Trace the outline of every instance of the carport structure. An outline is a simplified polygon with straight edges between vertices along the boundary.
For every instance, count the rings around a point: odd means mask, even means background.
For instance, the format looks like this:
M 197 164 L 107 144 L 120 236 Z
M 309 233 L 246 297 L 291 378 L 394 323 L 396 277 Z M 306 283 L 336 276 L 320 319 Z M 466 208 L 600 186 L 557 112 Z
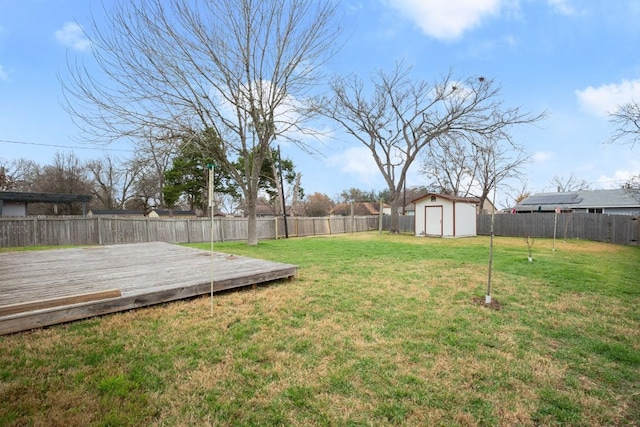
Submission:
M 87 213 L 86 204 L 92 199 L 91 195 L 70 194 L 48 193 L 18 192 L 12 192 L 0 191 L 0 217 L 5 216 L 26 216 L 26 207 L 28 203 L 41 203 L 64 204 L 69 204 L 77 202 L 83 203 L 83 217 Z

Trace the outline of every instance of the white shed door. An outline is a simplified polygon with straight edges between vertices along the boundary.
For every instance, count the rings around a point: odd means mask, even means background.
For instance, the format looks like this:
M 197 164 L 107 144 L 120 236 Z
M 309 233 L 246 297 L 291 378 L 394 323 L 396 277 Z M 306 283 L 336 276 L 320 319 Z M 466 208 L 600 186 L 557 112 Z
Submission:
M 425 206 L 425 234 L 433 236 L 443 236 L 443 225 L 442 221 L 443 217 L 443 210 L 442 206 Z

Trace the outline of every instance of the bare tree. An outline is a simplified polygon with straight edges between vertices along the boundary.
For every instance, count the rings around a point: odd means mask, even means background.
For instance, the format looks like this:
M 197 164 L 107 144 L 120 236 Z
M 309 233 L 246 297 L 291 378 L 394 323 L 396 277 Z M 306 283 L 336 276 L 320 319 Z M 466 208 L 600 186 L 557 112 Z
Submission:
M 4 181 L 5 191 L 33 191 L 34 186 L 38 176 L 39 176 L 41 167 L 34 161 L 22 158 L 9 162 L 5 162 L 0 166 L 3 170 L 5 175 Z
M 472 145 L 474 167 L 472 180 L 474 184 L 472 194 L 480 199 L 479 207 L 481 212 L 486 212 L 485 202 L 488 200 L 490 192 L 495 189 L 505 181 L 511 178 L 520 179 L 522 172 L 521 167 L 528 162 L 530 158 L 520 146 L 501 140 L 495 140 L 489 137 L 484 139 L 483 144 L 476 144 Z M 495 204 L 495 199 L 491 203 Z M 495 210 L 495 205 L 491 208 Z
M 438 138 L 423 151 L 421 168 L 420 172 L 429 179 L 428 187 L 435 192 L 464 197 L 468 196 L 473 182 L 472 178 L 475 174 L 473 168 L 477 166 L 473 159 L 473 146 L 467 143 L 467 139 L 455 138 L 445 134 L 442 138 Z
M 200 139 L 213 144 L 222 168 L 232 176 L 242 190 L 248 210 L 248 244 L 257 245 L 256 203 L 258 194 L 258 179 L 263 161 L 276 137 L 300 143 L 310 117 L 299 107 L 310 90 L 318 84 L 321 66 L 333 54 L 338 27 L 329 26 L 337 8 L 333 3 L 310 0 L 226 0 L 206 1 L 174 0 L 120 1 L 109 10 L 105 23 L 93 22 L 91 39 L 96 68 L 102 72 L 75 64 L 70 64 L 71 80 L 63 84 L 67 98 L 67 107 L 87 135 L 106 141 L 127 137 L 138 138 L 166 134 L 195 139 L 206 132 L 215 134 L 215 138 Z M 239 156 L 249 160 L 240 172 L 232 165 Z
M 610 121 L 616 128 L 613 134 L 609 139 L 609 143 L 618 142 L 618 141 L 631 144 L 632 150 L 640 141 L 640 105 L 637 101 L 633 100 L 628 103 L 619 106 L 616 111 L 610 114 Z
M 530 196 L 532 192 L 527 181 L 525 180 L 519 180 L 519 187 L 509 186 L 507 192 L 503 202 L 505 206 L 513 207 L 523 200 Z
M 16 187 L 16 179 L 14 175 L 13 171 L 11 171 L 10 166 L 3 161 L 0 161 L 0 191 L 14 191 Z
M 640 174 L 629 177 L 630 178 L 622 185 L 622 189 L 626 191 L 634 197 L 638 201 L 640 202 Z
M 39 168 L 33 184 L 33 190 L 39 192 L 69 194 L 91 194 L 92 184 L 86 169 L 80 160 L 72 153 L 65 153 L 57 152 L 54 157 L 52 164 Z M 82 203 L 74 203 L 61 207 L 60 212 L 56 205 L 37 203 L 29 206 L 31 213 L 44 214 L 56 214 L 65 213 L 70 215 L 82 213 Z
M 116 197 L 117 203 L 119 208 L 124 209 L 126 208 L 128 202 L 139 197 L 136 191 L 136 184 L 139 180 L 144 170 L 145 163 L 138 158 L 135 157 L 124 162 L 120 170 L 120 180 L 118 190 Z
M 116 183 L 118 179 L 115 163 L 111 157 L 106 156 L 102 159 L 98 160 L 93 160 L 86 162 L 86 167 L 92 177 L 94 184 L 92 194 L 100 203 L 104 209 L 116 209 L 115 193 Z
M 569 192 L 587 190 L 590 188 L 589 183 L 585 180 L 581 180 L 576 177 L 572 172 L 568 177 L 558 175 L 554 175 L 549 184 L 556 188 L 558 192 Z
M 92 177 L 94 185 L 92 193 L 101 204 L 104 209 L 123 209 L 127 201 L 135 196 L 133 189 L 134 183 L 138 176 L 142 170 L 141 163 L 135 159 L 122 162 L 106 154 L 102 159 L 93 160 L 86 162 L 86 167 Z
M 164 197 L 165 175 L 166 171 L 170 168 L 172 160 L 178 153 L 178 147 L 180 143 L 180 138 L 172 136 L 169 132 L 162 135 L 155 135 L 150 132 L 146 138 L 138 139 L 136 142 L 137 149 L 134 164 L 138 165 L 144 178 L 140 177 L 144 182 L 143 188 L 138 188 L 140 194 L 145 194 L 148 198 L 148 204 L 160 208 L 166 208 Z
M 410 80 L 410 68 L 398 64 L 390 74 L 379 70 L 373 77 L 372 94 L 368 93 L 362 80 L 356 76 L 345 79 L 336 79 L 332 84 L 333 96 L 318 103 L 317 108 L 326 116 L 336 121 L 349 134 L 369 149 L 388 186 L 391 209 L 390 232 L 399 232 L 398 221 L 398 206 L 408 171 L 419 153 L 435 140 L 449 134 L 450 138 L 489 137 L 511 141 L 509 130 L 514 125 L 532 123 L 544 117 L 522 112 L 519 107 L 505 108 L 499 98 L 501 92 L 492 80 L 482 77 L 472 77 L 459 81 L 450 73 L 432 85 L 422 81 Z

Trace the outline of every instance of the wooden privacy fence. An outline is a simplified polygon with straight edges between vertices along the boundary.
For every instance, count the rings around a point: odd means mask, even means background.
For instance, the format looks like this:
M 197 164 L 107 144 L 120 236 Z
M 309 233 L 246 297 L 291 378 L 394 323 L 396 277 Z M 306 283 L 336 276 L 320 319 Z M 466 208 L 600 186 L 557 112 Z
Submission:
M 411 215 L 400 215 L 398 219 L 398 228 L 401 233 L 415 233 L 415 216 Z M 391 219 L 389 215 L 383 215 L 383 230 L 390 230 Z
M 556 238 L 561 239 L 581 239 L 627 245 L 640 245 L 640 217 L 627 215 L 594 214 L 588 213 L 562 213 L 558 214 L 550 213 L 530 213 L 526 214 L 499 214 L 494 216 L 494 234 L 501 236 L 528 236 L 553 238 L 555 226 Z M 477 233 L 483 235 L 490 235 L 491 215 L 484 214 L 477 217 Z
M 170 243 L 185 243 L 206 242 L 211 240 L 212 222 L 210 218 L 178 219 L 124 218 L 103 217 L 83 218 L 70 217 L 62 218 L 48 217 L 44 218 L 28 217 L 30 218 L 0 218 L 0 247 L 80 245 L 104 245 L 158 241 Z M 297 237 L 367 231 L 378 228 L 378 216 L 373 216 L 352 217 L 324 217 L 320 218 L 302 217 L 287 218 L 287 229 L 290 237 Z M 213 223 L 213 232 L 214 242 L 248 240 L 247 218 L 214 218 Z M 285 236 L 284 218 L 257 218 L 258 240 L 281 238 Z
M 53 217 L 40 218 L 30 217 L 26 218 L 0 218 L 0 247 L 12 247 L 46 245 L 56 246 L 65 245 L 102 245 L 159 241 L 170 243 L 193 243 L 211 241 L 211 218 L 183 219 L 116 218 L 104 217 L 83 218 L 69 217 L 65 218 Z M 640 216 L 576 213 L 562 213 L 557 215 L 556 234 L 557 239 L 575 238 L 627 245 L 640 245 Z M 341 217 L 299 217 L 287 218 L 287 230 L 290 237 L 298 237 L 378 230 L 379 216 Z M 533 213 L 529 214 L 495 214 L 495 234 L 501 236 L 514 236 L 553 237 L 555 213 Z M 247 240 L 247 218 L 215 218 L 213 225 L 214 242 Z M 285 237 L 284 218 L 258 218 L 258 239 L 263 240 Z M 478 215 L 477 220 L 477 234 L 489 235 L 491 215 Z M 400 232 L 414 232 L 414 216 L 400 216 L 399 221 Z M 385 215 L 383 219 L 383 230 L 389 230 L 389 217 Z

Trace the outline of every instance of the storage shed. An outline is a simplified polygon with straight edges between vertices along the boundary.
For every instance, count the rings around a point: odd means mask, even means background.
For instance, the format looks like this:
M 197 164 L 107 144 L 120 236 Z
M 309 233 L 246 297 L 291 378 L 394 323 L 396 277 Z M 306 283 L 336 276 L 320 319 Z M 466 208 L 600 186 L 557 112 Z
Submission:
M 470 197 L 460 197 L 433 193 L 429 193 L 412 201 L 415 205 L 415 233 L 419 236 L 452 237 L 461 237 L 476 236 L 476 208 L 479 203 L 479 199 Z

